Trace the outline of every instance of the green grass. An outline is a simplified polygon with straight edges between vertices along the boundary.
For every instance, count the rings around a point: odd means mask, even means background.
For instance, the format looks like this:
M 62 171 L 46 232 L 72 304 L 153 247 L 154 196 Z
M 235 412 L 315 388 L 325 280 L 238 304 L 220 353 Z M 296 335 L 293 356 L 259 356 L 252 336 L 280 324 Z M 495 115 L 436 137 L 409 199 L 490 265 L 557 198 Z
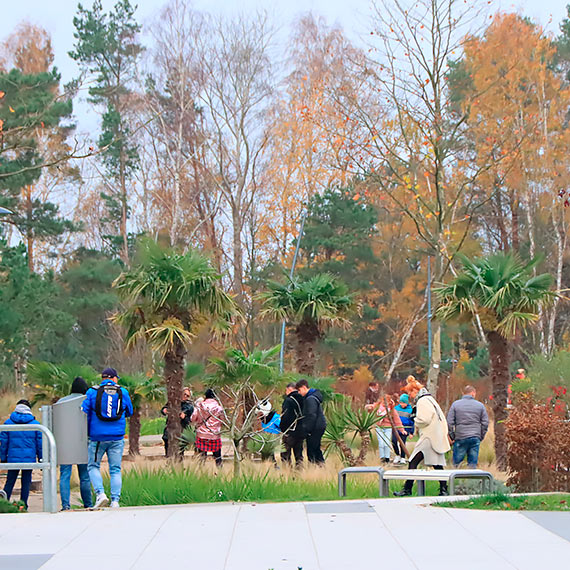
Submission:
M 230 501 L 239 502 L 275 502 L 339 500 L 336 475 L 319 478 L 306 478 L 301 474 L 276 471 L 272 465 L 250 470 L 245 469 L 241 476 L 233 478 L 232 467 L 228 464 L 217 474 L 198 466 L 186 467 L 165 467 L 161 469 L 150 467 L 134 467 L 123 473 L 121 504 L 125 506 L 138 506 Z M 367 476 L 349 477 L 347 484 L 347 499 L 358 499 L 375 498 L 379 497 L 377 478 Z M 437 482 L 428 482 L 427 494 L 437 494 L 439 488 Z M 394 487 L 390 491 L 400 489 L 403 483 L 394 482 Z
M 15 513 L 22 512 L 22 509 L 17 505 L 3 499 L 0 499 L 0 513 L 4 514 L 5 513 Z
M 570 511 L 570 494 L 537 495 L 529 496 L 515 496 L 498 493 L 486 495 L 472 499 L 461 501 L 438 502 L 437 506 L 449 508 L 460 508 L 490 510 L 521 510 L 544 511 Z
M 149 435 L 162 435 L 166 422 L 166 418 L 162 417 L 157 417 L 155 418 L 143 418 L 141 421 L 141 429 L 140 436 Z M 128 432 L 128 423 L 127 421 L 127 434 Z

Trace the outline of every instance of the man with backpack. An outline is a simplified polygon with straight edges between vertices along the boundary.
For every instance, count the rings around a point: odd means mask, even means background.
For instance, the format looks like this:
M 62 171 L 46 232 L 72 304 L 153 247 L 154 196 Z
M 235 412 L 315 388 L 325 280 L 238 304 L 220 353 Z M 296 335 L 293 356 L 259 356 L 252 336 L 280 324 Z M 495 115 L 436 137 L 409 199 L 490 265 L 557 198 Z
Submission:
M 106 452 L 109 465 L 111 496 L 111 508 L 119 507 L 122 481 L 121 476 L 121 467 L 124 445 L 124 437 L 126 429 L 126 418 L 131 416 L 133 412 L 132 403 L 127 390 L 118 385 L 118 374 L 114 368 L 106 368 L 102 373 L 102 381 L 100 385 L 89 389 L 86 394 L 86 398 L 82 405 L 82 410 L 87 414 L 89 443 L 88 448 L 88 470 L 91 483 L 96 493 L 95 508 L 107 506 L 109 502 L 103 486 L 103 482 L 100 470 L 100 463 Z

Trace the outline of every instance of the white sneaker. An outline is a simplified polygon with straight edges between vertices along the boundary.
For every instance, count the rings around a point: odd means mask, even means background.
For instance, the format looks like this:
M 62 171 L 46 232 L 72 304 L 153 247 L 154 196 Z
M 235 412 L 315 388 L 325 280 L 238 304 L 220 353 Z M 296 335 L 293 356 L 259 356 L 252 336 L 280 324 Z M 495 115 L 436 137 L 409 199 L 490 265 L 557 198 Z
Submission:
M 93 508 L 100 508 L 108 506 L 109 502 L 108 498 L 105 493 L 102 493 L 97 495 L 95 503 Z
M 394 460 L 393 461 L 394 464 L 398 464 L 402 461 L 401 460 L 400 456 L 395 456 Z
M 401 457 L 400 460 L 400 464 L 404 464 L 404 465 L 408 463 L 409 460 L 407 458 L 403 457 Z
M 119 506 L 120 506 L 118 501 L 113 500 L 110 505 L 111 508 L 119 508 Z

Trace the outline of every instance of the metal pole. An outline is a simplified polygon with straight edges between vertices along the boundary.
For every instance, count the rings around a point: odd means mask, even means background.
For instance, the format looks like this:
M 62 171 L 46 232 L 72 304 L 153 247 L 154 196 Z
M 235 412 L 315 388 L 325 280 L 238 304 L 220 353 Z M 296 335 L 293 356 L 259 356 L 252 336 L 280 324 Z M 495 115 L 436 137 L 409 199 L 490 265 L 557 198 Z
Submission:
M 428 306 L 427 319 L 428 343 L 428 354 L 431 364 L 432 350 L 432 317 L 431 294 L 431 258 L 432 257 L 428 256 L 427 261 L 427 285 L 428 289 L 427 294 L 427 302 Z
M 303 235 L 305 222 L 308 212 L 306 209 L 302 216 L 300 229 L 293 260 L 289 278 L 291 281 L 293 278 L 294 272 L 296 265 L 299 251 L 300 247 L 300 243 Z M 279 368 L 281 374 L 283 372 L 284 364 L 284 350 L 285 342 L 286 322 L 287 321 L 283 320 L 281 330 L 281 342 L 280 353 Z

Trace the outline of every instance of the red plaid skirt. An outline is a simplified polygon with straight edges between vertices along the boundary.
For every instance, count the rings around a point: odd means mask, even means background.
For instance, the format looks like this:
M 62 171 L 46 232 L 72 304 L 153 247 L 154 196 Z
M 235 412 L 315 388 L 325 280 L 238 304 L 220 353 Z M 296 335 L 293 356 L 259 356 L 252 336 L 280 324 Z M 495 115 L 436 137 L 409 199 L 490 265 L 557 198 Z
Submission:
M 195 445 L 196 449 L 200 451 L 207 452 L 215 452 L 220 451 L 222 447 L 222 443 L 221 439 L 210 439 L 196 438 Z

